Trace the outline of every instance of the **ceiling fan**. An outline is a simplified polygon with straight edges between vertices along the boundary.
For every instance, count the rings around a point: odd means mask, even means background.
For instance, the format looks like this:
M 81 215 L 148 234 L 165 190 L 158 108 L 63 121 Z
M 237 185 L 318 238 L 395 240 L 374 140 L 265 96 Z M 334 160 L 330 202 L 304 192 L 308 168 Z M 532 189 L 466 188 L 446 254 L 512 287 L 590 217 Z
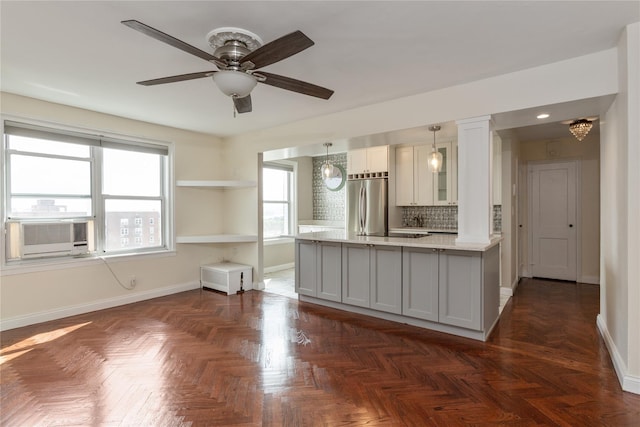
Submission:
M 265 44 L 258 36 L 246 30 L 229 27 L 214 29 L 206 36 L 210 44 L 215 50 L 213 54 L 208 53 L 136 20 L 124 20 L 123 24 L 146 35 L 215 64 L 219 70 L 214 70 L 184 74 L 137 82 L 138 84 L 146 86 L 183 81 L 207 77 L 211 77 L 222 92 L 231 97 L 234 104 L 234 112 L 245 113 L 252 111 L 251 92 L 258 82 L 295 92 L 328 100 L 334 92 L 330 90 L 310 83 L 279 75 L 257 70 L 292 56 L 312 46 L 315 43 L 300 31 L 296 31 Z

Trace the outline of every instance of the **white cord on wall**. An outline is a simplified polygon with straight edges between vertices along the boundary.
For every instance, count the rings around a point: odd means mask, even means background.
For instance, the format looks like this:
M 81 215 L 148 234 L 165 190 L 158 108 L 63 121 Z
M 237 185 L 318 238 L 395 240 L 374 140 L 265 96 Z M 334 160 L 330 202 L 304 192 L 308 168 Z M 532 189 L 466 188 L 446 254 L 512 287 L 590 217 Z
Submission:
M 104 257 L 100 256 L 99 255 L 99 259 L 101 259 L 105 265 L 109 270 L 114 278 L 120 286 L 127 290 L 132 290 L 136 287 L 134 286 L 129 287 L 122 283 Z

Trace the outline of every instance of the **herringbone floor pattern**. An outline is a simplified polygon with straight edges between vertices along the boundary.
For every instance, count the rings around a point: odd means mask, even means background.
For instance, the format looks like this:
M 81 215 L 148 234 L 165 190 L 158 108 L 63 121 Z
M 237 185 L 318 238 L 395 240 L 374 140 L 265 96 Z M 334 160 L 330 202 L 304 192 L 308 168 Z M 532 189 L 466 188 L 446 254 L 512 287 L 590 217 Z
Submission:
M 483 343 L 303 303 L 283 296 L 254 291 L 232 297 L 206 291 L 194 291 L 9 331 L 2 333 L 0 423 L 4 426 L 422 426 L 510 425 L 519 426 L 559 425 L 563 426 L 640 425 L 640 396 L 621 391 L 605 347 L 596 330 L 595 319 L 598 312 L 598 286 L 525 279 L 506 308 L 489 342 Z

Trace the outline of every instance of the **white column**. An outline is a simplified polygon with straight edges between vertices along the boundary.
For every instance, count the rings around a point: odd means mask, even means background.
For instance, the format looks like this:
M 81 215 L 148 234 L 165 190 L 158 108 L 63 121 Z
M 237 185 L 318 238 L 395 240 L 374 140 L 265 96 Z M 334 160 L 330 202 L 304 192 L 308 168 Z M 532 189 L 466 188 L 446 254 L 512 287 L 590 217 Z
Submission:
M 491 116 L 483 116 L 456 121 L 458 132 L 458 233 L 457 243 L 489 243 L 492 235 L 492 143 Z

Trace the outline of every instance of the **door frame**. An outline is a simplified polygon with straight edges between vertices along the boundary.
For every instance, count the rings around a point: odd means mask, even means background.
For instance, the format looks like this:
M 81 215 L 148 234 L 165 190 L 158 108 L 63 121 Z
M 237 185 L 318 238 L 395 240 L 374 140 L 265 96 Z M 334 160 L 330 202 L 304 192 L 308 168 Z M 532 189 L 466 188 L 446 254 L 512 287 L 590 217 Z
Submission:
M 582 241 L 581 208 L 582 204 L 581 197 L 581 169 L 582 163 L 580 158 L 564 158 L 553 160 L 544 160 L 528 161 L 525 166 L 525 172 L 527 193 L 526 197 L 527 203 L 527 220 L 526 224 L 527 246 L 527 255 L 526 259 L 527 277 L 532 277 L 533 239 L 533 228 L 531 222 L 533 215 L 532 187 L 534 183 L 529 179 L 532 166 L 547 165 L 552 165 L 562 163 L 573 163 L 575 168 L 576 190 L 575 198 L 576 202 L 575 210 L 576 214 L 575 222 L 576 232 L 576 282 L 580 282 L 582 275 L 582 260 L 581 239 Z

